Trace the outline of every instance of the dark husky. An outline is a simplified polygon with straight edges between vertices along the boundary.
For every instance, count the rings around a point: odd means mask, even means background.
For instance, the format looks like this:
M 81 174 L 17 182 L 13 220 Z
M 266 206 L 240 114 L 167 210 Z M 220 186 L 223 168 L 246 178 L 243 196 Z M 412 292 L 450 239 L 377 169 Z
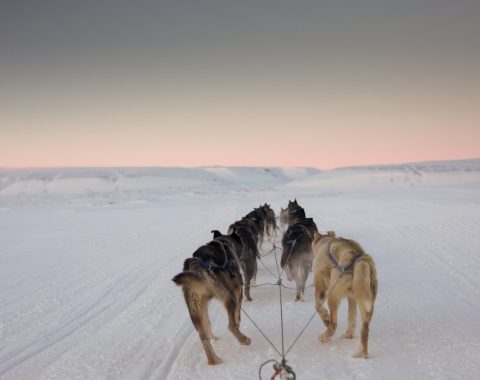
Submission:
M 214 297 L 223 303 L 227 311 L 229 323 L 228 328 L 242 345 L 249 345 L 252 341 L 239 330 L 242 295 L 242 281 L 237 257 L 238 253 L 237 249 L 241 242 L 240 236 L 234 232 L 229 239 L 218 238 L 200 247 L 193 253 L 193 257 L 185 260 L 183 270 L 173 278 L 174 282 L 182 288 L 186 304 L 193 324 L 199 335 L 208 360 L 208 364 L 218 364 L 222 362 L 213 349 L 209 339 L 214 339 L 208 314 L 208 302 Z
M 276 222 L 276 218 L 275 214 L 273 210 L 269 204 L 265 203 L 261 208 L 264 212 L 265 216 L 265 226 L 267 235 L 271 241 L 275 241 L 277 227 Z
M 255 225 L 257 232 L 257 238 L 259 250 L 262 246 L 264 241 L 264 236 L 267 235 L 270 240 L 275 239 L 276 229 L 276 221 L 275 214 L 273 210 L 267 203 L 265 203 L 247 214 L 245 218 L 249 219 Z
M 311 245 L 315 231 L 318 232 L 317 227 L 312 218 L 305 218 L 305 212 L 303 208 L 299 206 L 296 200 L 293 202 L 289 202 L 288 209 L 288 214 L 289 226 L 285 232 L 282 241 L 282 245 L 283 251 L 281 261 L 281 267 L 286 271 L 288 281 L 295 280 L 297 289 L 296 300 L 303 300 L 305 285 L 308 275 L 312 267 L 313 255 Z
M 296 199 L 292 202 L 290 200 L 287 209 L 288 220 L 288 224 L 291 225 L 306 218 L 305 210 L 300 206 L 299 207 L 298 203 Z
M 232 232 L 228 235 L 223 235 L 217 230 L 212 231 L 216 240 L 223 241 L 232 241 L 235 245 L 236 243 L 238 263 L 243 272 L 245 296 L 248 301 L 252 301 L 250 294 L 250 286 L 252 278 L 256 275 L 257 269 L 257 258 L 259 255 L 258 249 L 256 243 L 255 237 L 250 228 L 239 223 L 235 223 L 231 226 Z M 237 244 L 235 236 L 239 236 L 241 245 Z
M 255 227 L 256 232 L 257 236 L 257 244 L 260 250 L 264 240 L 266 225 L 265 217 L 266 217 L 264 210 L 261 208 L 256 208 L 249 213 L 244 217 L 251 221 Z
M 234 227 L 240 227 L 249 229 L 254 240 L 257 246 L 258 242 L 259 231 L 256 223 L 250 219 L 246 217 L 244 217 L 240 220 L 235 222 L 229 226 L 228 232 L 230 235 L 233 231 Z

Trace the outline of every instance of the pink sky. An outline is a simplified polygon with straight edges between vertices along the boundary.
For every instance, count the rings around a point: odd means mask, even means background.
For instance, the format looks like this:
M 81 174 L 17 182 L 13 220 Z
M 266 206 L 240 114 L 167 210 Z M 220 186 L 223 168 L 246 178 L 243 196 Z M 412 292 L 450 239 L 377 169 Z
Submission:
M 90 93 L 79 86 L 73 94 L 54 94 L 46 98 L 33 94 L 24 102 L 36 106 L 23 109 L 15 106 L 19 99 L 13 99 L 11 106 L 1 113 L 0 167 L 111 166 L 200 166 L 215 165 L 238 166 L 310 166 L 324 169 L 344 166 L 469 158 L 480 157 L 479 98 L 467 93 L 449 97 L 411 85 L 412 95 L 400 87 L 395 93 L 388 92 L 394 84 L 372 91 L 360 91 L 361 86 L 346 89 L 339 83 L 340 91 L 335 94 L 304 87 L 302 96 L 297 96 L 299 89 L 292 86 L 277 92 L 252 88 L 213 86 L 205 87 L 204 96 L 200 97 L 187 88 L 180 96 L 166 96 L 157 90 L 139 95 L 126 90 L 112 94 L 108 88 L 102 93 Z
M 374 5 L 313 2 L 235 2 L 223 5 L 213 1 L 185 3 L 125 3 L 109 9 L 92 0 L 65 5 L 48 0 L 25 7 L 10 3 L 5 8 L 0 41 L 0 167 L 137 166 L 310 166 L 324 169 L 355 165 L 472 158 L 480 157 L 480 52 L 478 48 L 479 22 L 472 16 L 478 13 L 479 2 L 459 5 L 453 2 L 384 2 Z

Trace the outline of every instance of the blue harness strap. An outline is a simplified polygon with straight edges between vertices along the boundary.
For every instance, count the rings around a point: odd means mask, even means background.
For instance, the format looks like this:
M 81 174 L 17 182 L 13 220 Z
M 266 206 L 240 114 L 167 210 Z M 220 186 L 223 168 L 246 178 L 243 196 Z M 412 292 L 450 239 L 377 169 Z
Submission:
M 334 256 L 331 250 L 331 241 L 328 247 L 328 251 L 327 255 L 331 263 L 335 269 L 339 270 L 342 274 L 347 272 L 351 270 L 355 263 L 357 259 L 358 259 L 364 255 L 363 252 L 358 252 L 357 254 L 348 265 L 339 265 Z

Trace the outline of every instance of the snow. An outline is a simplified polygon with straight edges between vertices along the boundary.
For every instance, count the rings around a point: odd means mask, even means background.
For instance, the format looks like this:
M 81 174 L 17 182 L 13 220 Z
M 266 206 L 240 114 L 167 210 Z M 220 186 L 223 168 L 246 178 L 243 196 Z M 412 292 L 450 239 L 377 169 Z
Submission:
M 377 262 L 379 292 L 370 331 L 369 360 L 351 358 L 358 346 L 358 330 L 353 342 L 339 339 L 346 326 L 346 303 L 340 308 L 338 332 L 329 344 L 321 344 L 317 337 L 324 329 L 317 315 L 286 358 L 300 379 L 407 379 L 475 379 L 480 371 L 480 238 L 480 160 L 472 160 L 338 169 L 321 173 L 315 169 L 253 168 L 159 168 L 51 169 L 0 171 L 0 226 L 2 245 L 0 252 L 0 379 L 8 379 L 213 379 L 257 379 L 260 363 L 278 356 L 244 315 L 240 329 L 253 340 L 251 346 L 240 346 L 228 329 L 223 306 L 214 301 L 209 309 L 214 332 L 220 339 L 212 344 L 225 363 L 208 367 L 203 349 L 190 321 L 180 289 L 170 279 L 182 269 L 183 260 L 199 246 L 211 239 L 210 229 L 226 230 L 229 224 L 262 203 L 269 202 L 277 212 L 295 197 L 322 230 L 336 230 L 338 235 L 357 239 Z M 252 289 L 253 301 L 242 306 L 274 342 L 280 348 L 280 326 L 278 288 L 268 285 Z M 294 302 L 294 290 L 283 290 L 286 349 L 314 312 L 313 288 L 306 289 L 305 302 Z M 272 276 L 260 264 L 257 284 L 275 282 Z M 275 272 L 275 257 L 271 254 L 263 258 L 268 268 Z M 266 379 L 274 373 L 268 365 L 263 372 Z M 272 245 L 267 243 L 262 252 L 267 253 Z

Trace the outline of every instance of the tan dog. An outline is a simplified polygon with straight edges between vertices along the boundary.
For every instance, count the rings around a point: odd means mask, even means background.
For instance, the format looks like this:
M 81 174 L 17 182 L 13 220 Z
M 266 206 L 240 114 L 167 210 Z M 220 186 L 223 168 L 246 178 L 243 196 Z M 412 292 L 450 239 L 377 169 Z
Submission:
M 319 338 L 322 342 L 326 342 L 334 335 L 337 325 L 337 312 L 341 301 L 344 297 L 348 297 L 348 327 L 342 338 L 350 339 L 354 337 L 356 318 L 356 308 L 358 303 L 362 321 L 360 348 L 354 357 L 368 357 L 368 344 L 369 324 L 373 314 L 377 288 L 376 268 L 373 260 L 356 241 L 340 238 L 336 238 L 334 234 L 322 235 L 315 233 L 312 243 L 312 248 L 314 256 L 313 265 L 316 309 L 327 329 Z M 323 305 L 327 296 L 330 314 Z

